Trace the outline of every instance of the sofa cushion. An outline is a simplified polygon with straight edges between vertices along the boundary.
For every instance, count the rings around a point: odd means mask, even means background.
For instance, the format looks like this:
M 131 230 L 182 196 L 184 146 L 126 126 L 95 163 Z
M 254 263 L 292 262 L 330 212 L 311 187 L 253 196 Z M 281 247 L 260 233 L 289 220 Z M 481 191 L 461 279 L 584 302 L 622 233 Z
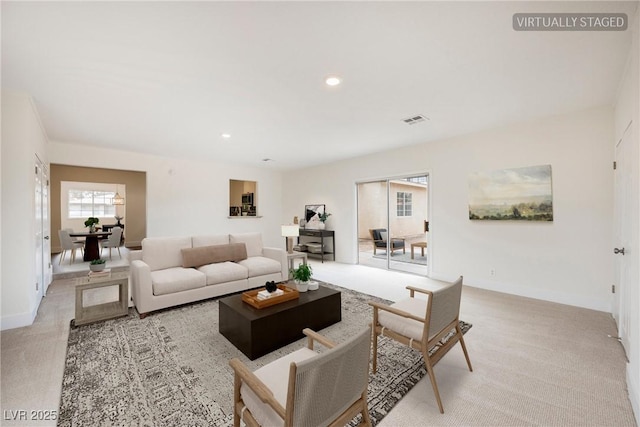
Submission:
M 238 262 L 239 264 L 247 269 L 249 277 L 255 277 L 263 275 L 277 273 L 281 273 L 282 267 L 280 263 L 270 258 L 259 256 L 254 256 Z
M 262 252 L 263 246 L 262 240 L 261 233 L 246 233 L 242 234 L 230 234 L 230 243 L 245 243 L 248 257 L 262 256 Z
M 182 264 L 182 255 L 181 250 L 185 248 L 191 248 L 191 237 L 163 237 L 161 238 L 145 238 L 142 242 L 142 252 L 143 250 L 142 260 L 149 266 L 151 271 L 160 270 L 175 267 L 180 267 Z
M 175 267 L 151 272 L 151 277 L 153 290 L 153 294 L 157 296 L 193 289 L 204 287 L 206 282 L 205 274 L 192 268 Z
M 224 234 L 222 235 L 209 235 L 193 236 L 192 239 L 193 247 L 229 244 L 229 234 Z
M 244 243 L 216 245 L 182 249 L 182 267 L 186 268 L 193 267 L 198 267 L 209 264 L 230 261 L 236 262 L 247 258 L 246 248 Z
M 206 285 L 212 285 L 246 279 L 248 278 L 248 270 L 247 268 L 236 263 L 226 261 L 228 262 L 223 262 L 205 265 L 198 268 L 199 271 L 206 275 Z

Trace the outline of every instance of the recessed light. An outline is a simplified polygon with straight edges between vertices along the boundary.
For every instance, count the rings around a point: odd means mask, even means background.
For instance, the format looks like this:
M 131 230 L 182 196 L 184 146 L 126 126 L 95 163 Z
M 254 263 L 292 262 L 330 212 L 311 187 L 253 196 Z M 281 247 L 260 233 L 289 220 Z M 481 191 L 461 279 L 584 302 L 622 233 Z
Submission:
M 329 76 L 325 79 L 325 83 L 329 86 L 336 86 L 340 84 L 341 83 L 341 79 L 339 77 L 335 76 Z
M 226 133 L 222 133 L 221 136 L 224 139 L 228 139 L 232 136 L 230 134 Z

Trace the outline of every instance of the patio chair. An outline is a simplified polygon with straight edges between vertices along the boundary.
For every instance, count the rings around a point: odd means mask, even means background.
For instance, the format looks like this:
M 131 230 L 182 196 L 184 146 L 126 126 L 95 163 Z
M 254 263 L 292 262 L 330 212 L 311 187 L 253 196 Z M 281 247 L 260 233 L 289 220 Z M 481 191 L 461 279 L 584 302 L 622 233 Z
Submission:
M 308 348 L 303 348 L 270 363 L 252 372 L 237 358 L 231 359 L 230 364 L 234 371 L 234 427 L 239 427 L 241 418 L 247 426 L 343 426 L 360 412 L 364 425 L 372 426 L 368 412 L 367 403 L 368 371 L 371 346 L 371 328 L 367 327 L 355 336 L 340 345 L 336 345 L 326 338 L 307 328 L 302 331 L 308 338 Z M 314 341 L 329 347 L 328 351 L 318 353 L 313 350 Z
M 459 341 L 463 350 L 469 370 L 473 371 L 459 323 L 459 312 L 463 277 L 461 276 L 455 282 L 435 291 L 429 291 L 409 286 L 410 297 L 390 305 L 386 305 L 374 302 L 368 302 L 373 308 L 373 355 L 372 364 L 373 372 L 377 372 L 377 347 L 378 335 L 389 337 L 422 353 L 427 370 L 440 412 L 444 412 L 433 369 L 435 364 Z M 427 300 L 414 298 L 416 291 L 429 295 Z M 452 334 L 444 344 L 438 343 L 448 334 Z M 429 354 L 430 349 L 434 349 L 433 354 Z
M 384 227 L 379 229 L 369 229 L 369 231 L 373 241 L 373 250 L 375 256 L 378 249 L 382 249 L 387 250 L 387 231 Z M 406 253 L 405 243 L 405 239 L 399 238 L 391 238 L 390 247 L 392 254 L 396 250 L 402 249 L 403 253 Z

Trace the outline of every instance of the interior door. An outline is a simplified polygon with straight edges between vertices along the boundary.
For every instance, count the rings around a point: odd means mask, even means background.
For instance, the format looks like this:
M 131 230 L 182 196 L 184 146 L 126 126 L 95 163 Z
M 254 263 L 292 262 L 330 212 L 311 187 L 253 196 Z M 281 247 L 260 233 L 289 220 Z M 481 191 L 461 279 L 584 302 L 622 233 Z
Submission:
M 34 213 L 35 219 L 35 266 L 36 276 L 35 291 L 39 301 L 44 294 L 43 284 L 45 280 L 43 266 L 43 241 L 44 235 L 42 215 L 43 206 L 42 199 L 42 184 L 43 180 L 42 173 L 42 165 L 39 159 L 36 159 L 35 170 L 35 209 Z
M 50 203 L 50 183 L 48 169 L 43 164 L 42 169 L 42 231 L 43 235 L 42 246 L 42 254 L 43 259 L 42 263 L 43 267 L 43 289 L 45 296 L 48 287 L 52 281 L 51 245 Z
M 628 356 L 630 347 L 629 336 L 630 325 L 629 323 L 631 302 L 629 297 L 630 275 L 630 264 L 625 256 L 625 248 L 631 248 L 630 238 L 632 238 L 631 227 L 631 208 L 630 204 L 634 199 L 631 193 L 632 185 L 631 166 L 629 162 L 632 155 L 630 139 L 632 129 L 630 124 L 616 146 L 615 155 L 616 168 L 615 173 L 614 206 L 614 233 L 615 281 L 616 297 L 613 306 L 613 315 L 618 325 L 618 336 Z
M 35 168 L 35 197 L 34 204 L 35 208 L 34 212 L 35 222 L 35 265 L 36 277 L 35 290 L 38 298 L 42 298 L 45 294 L 48 286 L 52 280 L 51 250 L 50 227 L 49 210 L 50 212 L 49 193 L 49 181 L 47 169 L 36 155 Z

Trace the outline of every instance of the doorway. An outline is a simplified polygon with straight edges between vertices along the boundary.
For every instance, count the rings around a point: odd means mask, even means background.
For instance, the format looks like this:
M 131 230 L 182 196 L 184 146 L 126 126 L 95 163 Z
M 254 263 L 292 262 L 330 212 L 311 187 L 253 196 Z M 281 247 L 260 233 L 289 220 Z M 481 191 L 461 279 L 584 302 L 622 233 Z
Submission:
M 429 272 L 428 224 L 429 208 L 428 173 L 356 183 L 357 200 L 358 264 L 427 276 Z

